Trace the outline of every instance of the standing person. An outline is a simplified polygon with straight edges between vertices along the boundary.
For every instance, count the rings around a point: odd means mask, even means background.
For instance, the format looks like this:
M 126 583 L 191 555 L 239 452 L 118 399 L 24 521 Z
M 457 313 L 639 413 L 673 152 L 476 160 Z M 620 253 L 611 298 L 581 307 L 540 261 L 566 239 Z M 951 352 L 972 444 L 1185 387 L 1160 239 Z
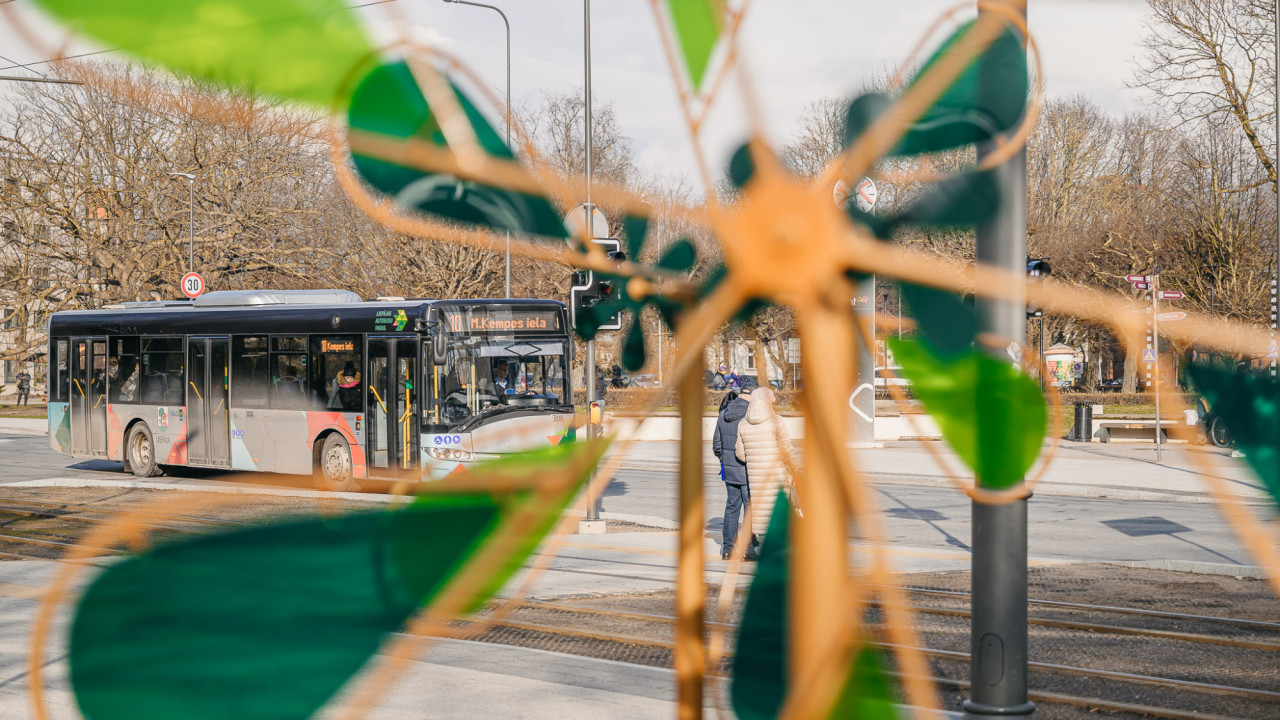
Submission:
M 796 459 L 789 431 L 774 409 L 774 392 L 768 388 L 757 388 L 751 394 L 745 421 L 739 424 L 735 450 L 737 457 L 749 466 L 750 495 L 753 499 L 750 512 L 753 534 L 762 535 L 766 532 L 779 489 L 790 488 L 792 480 L 787 466 L 796 467 Z
M 728 559 L 738 536 L 739 518 L 750 502 L 750 489 L 748 483 L 748 470 L 745 464 L 737 458 L 734 452 L 725 453 L 726 449 L 736 447 L 739 422 L 747 415 L 750 389 L 744 388 L 742 397 L 728 392 L 721 403 L 713 438 L 713 452 L 721 462 L 721 474 L 726 487 L 726 502 L 723 517 L 721 558 Z M 754 544 L 748 544 L 748 555 L 754 555 Z
M 31 386 L 31 377 L 25 368 L 17 375 L 18 387 L 17 386 L 18 394 L 17 405 L 27 405 Z
M 623 371 L 619 364 L 614 363 L 611 368 L 612 377 L 611 378 L 611 387 L 616 388 L 621 388 L 625 387 L 623 376 Z

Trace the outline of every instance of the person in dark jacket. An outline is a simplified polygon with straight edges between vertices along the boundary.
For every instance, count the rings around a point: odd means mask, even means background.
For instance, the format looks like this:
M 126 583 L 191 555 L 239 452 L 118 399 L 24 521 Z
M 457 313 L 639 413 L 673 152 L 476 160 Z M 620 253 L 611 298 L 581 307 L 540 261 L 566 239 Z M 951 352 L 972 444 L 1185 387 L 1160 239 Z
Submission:
M 748 468 L 736 456 L 734 450 L 737 438 L 738 424 L 745 416 L 749 405 L 749 395 L 753 387 L 744 384 L 740 395 L 726 404 L 722 403 L 713 438 L 713 451 L 720 460 L 727 493 L 722 532 L 722 559 L 728 559 L 737 537 L 741 515 L 749 502 Z M 754 558 L 754 542 L 748 549 L 748 558 Z M 731 393 L 726 395 L 726 399 L 730 398 Z

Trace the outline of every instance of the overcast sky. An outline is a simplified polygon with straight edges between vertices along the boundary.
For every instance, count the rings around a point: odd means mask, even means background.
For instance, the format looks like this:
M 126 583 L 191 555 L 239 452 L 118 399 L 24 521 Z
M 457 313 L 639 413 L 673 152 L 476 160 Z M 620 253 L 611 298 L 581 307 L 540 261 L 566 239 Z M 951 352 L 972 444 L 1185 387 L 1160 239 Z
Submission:
M 807 104 L 826 96 L 849 96 L 876 73 L 897 66 L 940 12 L 956 4 L 954 0 L 753 0 L 743 30 L 743 44 L 771 137 L 780 144 L 792 133 Z M 625 133 L 633 139 L 639 166 L 647 172 L 696 178 L 692 151 L 648 0 L 594 0 L 591 5 L 593 105 L 613 104 Z M 1114 115 L 1142 109 L 1146 99 L 1140 90 L 1128 89 L 1144 28 L 1145 4 L 1139 0 L 1030 0 L 1030 26 L 1043 55 L 1050 97 L 1083 94 Z M 534 105 L 543 92 L 567 92 L 583 86 L 583 0 L 493 0 L 509 17 L 512 34 L 512 93 L 516 103 Z M 464 59 L 501 94 L 505 83 L 503 22 L 493 10 L 432 0 L 399 0 L 360 11 L 376 40 L 389 41 L 404 27 L 395 18 L 406 17 L 416 37 L 433 42 Z M 702 136 L 713 169 L 719 173 L 729 153 L 745 138 L 746 127 L 737 90 L 721 97 Z M 41 49 L 28 47 L 0 15 L 0 55 L 20 63 L 44 60 Z M 35 13 L 30 0 L 15 0 L 11 6 L 29 18 Z M 64 39 L 50 25 L 40 24 L 51 46 Z M 69 52 L 97 48 L 77 41 Z M 22 74 L 22 69 L 6 69 L 1 74 Z

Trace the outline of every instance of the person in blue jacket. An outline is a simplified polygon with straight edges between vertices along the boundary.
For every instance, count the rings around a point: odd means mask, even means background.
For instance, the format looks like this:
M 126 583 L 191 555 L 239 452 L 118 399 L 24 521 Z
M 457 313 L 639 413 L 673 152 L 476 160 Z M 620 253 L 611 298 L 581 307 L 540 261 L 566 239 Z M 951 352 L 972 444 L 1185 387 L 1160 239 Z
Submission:
M 751 391 L 756 387 L 748 378 L 741 387 L 741 396 L 727 393 L 721 405 L 713 438 L 713 452 L 721 461 L 721 470 L 727 493 L 722 532 L 722 559 L 728 559 L 738 534 L 740 518 L 750 500 L 747 466 L 737 458 L 734 449 L 736 444 L 739 422 L 746 416 Z M 756 555 L 753 536 L 747 551 L 747 559 L 754 559 Z

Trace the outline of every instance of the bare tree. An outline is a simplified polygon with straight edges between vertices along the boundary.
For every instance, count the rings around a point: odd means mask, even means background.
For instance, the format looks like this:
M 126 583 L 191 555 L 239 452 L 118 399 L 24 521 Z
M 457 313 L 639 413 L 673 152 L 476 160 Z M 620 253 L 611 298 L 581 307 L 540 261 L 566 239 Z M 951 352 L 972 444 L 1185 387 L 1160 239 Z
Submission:
M 1241 133 L 1257 160 L 1257 171 L 1238 178 L 1240 185 L 1220 189 L 1228 192 L 1270 182 L 1275 188 L 1277 175 L 1274 158 L 1269 152 L 1274 138 L 1269 137 L 1275 96 L 1274 37 L 1275 4 L 1270 0 L 1146 0 L 1152 17 L 1144 43 L 1147 54 L 1139 66 L 1134 85 L 1149 89 L 1180 124 L 1208 121 L 1214 129 Z

